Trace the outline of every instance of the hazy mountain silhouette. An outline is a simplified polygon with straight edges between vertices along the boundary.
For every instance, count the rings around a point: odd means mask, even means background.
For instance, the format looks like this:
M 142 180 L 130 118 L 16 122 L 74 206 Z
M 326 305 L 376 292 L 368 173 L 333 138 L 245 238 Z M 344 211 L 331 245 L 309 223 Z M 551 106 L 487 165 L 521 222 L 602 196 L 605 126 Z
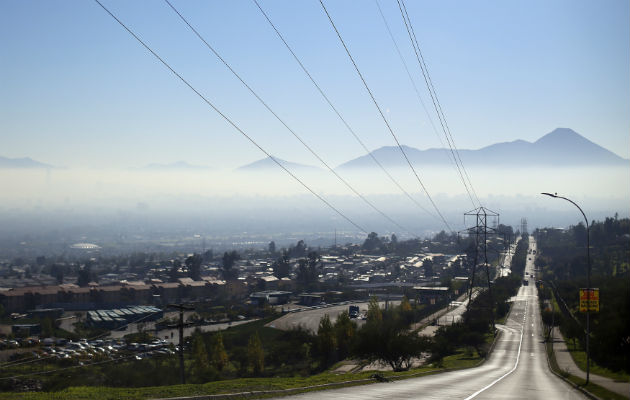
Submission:
M 209 169 L 209 167 L 193 165 L 189 164 L 184 161 L 178 161 L 173 163 L 167 164 L 163 164 L 153 163 L 146 166 L 140 169 L 149 170 L 189 170 L 193 169 L 198 170 Z
M 18 168 L 22 169 L 33 168 L 54 168 L 53 166 L 34 160 L 28 157 L 20 158 L 8 158 L 0 156 L 0 168 Z
M 503 167 L 536 164 L 540 166 L 582 166 L 586 165 L 609 166 L 627 166 L 630 160 L 625 159 L 594 143 L 568 128 L 558 128 L 532 143 L 522 140 L 494 144 L 477 150 L 470 150 L 460 149 L 459 154 L 465 166 L 476 165 Z M 413 164 L 445 165 L 452 163 L 452 156 L 449 149 L 435 149 L 421 150 L 406 146 L 403 146 L 408 157 Z M 393 167 L 407 167 L 406 162 L 397 146 L 386 146 L 371 152 L 382 165 Z M 377 167 L 369 155 L 365 155 L 354 159 L 340 165 L 338 169 L 360 169 Z
M 249 164 L 236 168 L 236 171 L 246 172 L 265 171 L 274 170 L 281 171 L 280 167 L 269 157 L 258 160 Z M 292 162 L 281 159 L 277 157 L 274 157 L 275 159 L 290 170 L 292 171 L 299 170 L 316 171 L 320 169 L 313 166 L 302 164 Z

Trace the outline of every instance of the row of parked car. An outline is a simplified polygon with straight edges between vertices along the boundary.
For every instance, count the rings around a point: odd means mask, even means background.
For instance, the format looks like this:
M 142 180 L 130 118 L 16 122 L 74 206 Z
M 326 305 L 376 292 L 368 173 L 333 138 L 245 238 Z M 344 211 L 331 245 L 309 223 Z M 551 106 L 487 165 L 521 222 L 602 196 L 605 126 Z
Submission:
M 36 358 L 44 358 L 61 360 L 68 359 L 75 360 L 82 364 L 93 359 L 101 359 L 128 358 L 131 356 L 137 360 L 159 355 L 173 355 L 177 349 L 164 340 L 156 339 L 149 343 L 127 343 L 120 339 L 101 339 L 93 340 L 81 339 L 77 341 L 69 341 L 66 339 L 60 339 L 46 338 L 41 341 L 41 345 L 37 349 L 30 352 L 29 356 Z M 24 353 L 12 355 L 13 360 L 26 358 Z
M 39 339 L 35 338 L 17 338 L 15 339 L 0 339 L 0 350 L 8 349 L 12 349 L 24 347 L 28 347 L 36 345 L 40 343 Z

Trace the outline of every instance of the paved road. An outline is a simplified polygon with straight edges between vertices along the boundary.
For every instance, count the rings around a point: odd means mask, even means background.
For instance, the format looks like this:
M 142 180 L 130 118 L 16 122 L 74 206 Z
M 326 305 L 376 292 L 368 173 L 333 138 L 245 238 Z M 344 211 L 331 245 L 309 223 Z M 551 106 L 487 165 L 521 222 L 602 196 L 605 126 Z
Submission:
M 344 311 L 348 311 L 350 304 L 359 306 L 361 314 L 366 314 L 368 307 L 368 302 L 356 302 L 343 305 L 315 308 L 304 311 L 287 314 L 267 324 L 266 326 L 286 330 L 299 326 L 301 326 L 313 332 L 317 332 L 321 318 L 327 314 L 333 324 L 339 315 Z M 389 306 L 400 305 L 400 300 L 388 301 Z M 359 327 L 365 322 L 360 319 L 353 319 Z M 381 308 L 385 308 L 385 302 L 379 302 Z
M 512 310 L 505 326 L 498 326 L 501 331 L 494 350 L 486 362 L 480 367 L 388 383 L 383 383 L 325 391 L 307 393 L 290 397 L 297 399 L 419 399 L 545 399 L 584 399 L 584 396 L 549 371 L 541 335 L 539 311 L 535 285 L 521 287 L 514 299 Z M 533 271 L 533 260 L 528 260 L 527 267 L 528 271 Z
M 467 295 L 463 295 L 456 301 L 452 302 L 445 313 L 443 309 L 427 318 L 430 322 L 432 320 L 436 322 L 436 325 L 430 325 L 426 326 L 420 331 L 420 335 L 429 336 L 433 336 L 440 326 L 453 324 L 462 320 L 464 312 L 465 312 L 468 304 L 468 299 Z M 476 290 L 472 294 L 473 299 L 480 293 Z M 419 325 L 426 324 L 427 319 L 423 319 Z
M 511 244 L 508 252 L 503 252 L 503 257 L 502 262 L 496 272 L 496 277 L 510 276 L 511 272 L 511 265 L 512 257 L 516 248 L 516 244 Z M 517 236 L 515 243 L 516 243 L 520 240 L 521 236 Z

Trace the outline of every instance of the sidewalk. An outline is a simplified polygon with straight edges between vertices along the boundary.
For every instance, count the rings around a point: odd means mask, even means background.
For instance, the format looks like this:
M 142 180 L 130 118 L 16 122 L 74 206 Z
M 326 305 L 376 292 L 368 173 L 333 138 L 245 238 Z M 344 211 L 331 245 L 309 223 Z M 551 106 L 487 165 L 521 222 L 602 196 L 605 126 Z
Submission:
M 553 348 L 556 360 L 560 370 L 565 371 L 572 375 L 586 379 L 586 372 L 581 370 L 575 363 L 569 352 L 563 337 L 556 326 L 553 333 Z M 630 398 L 630 382 L 620 382 L 615 380 L 590 373 L 590 381 L 622 396 Z

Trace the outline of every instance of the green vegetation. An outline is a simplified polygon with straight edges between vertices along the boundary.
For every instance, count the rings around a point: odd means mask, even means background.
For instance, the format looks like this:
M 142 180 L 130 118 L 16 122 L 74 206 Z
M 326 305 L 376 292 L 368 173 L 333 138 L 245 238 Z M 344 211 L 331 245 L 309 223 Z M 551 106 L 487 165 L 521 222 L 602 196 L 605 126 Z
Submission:
M 620 395 L 592 382 L 585 386 L 585 380 L 579 377 L 570 374 L 566 371 L 562 371 L 559 367 L 555 358 L 555 355 L 551 346 L 551 343 L 546 343 L 546 347 L 547 355 L 551 369 L 559 375 L 573 384 L 582 388 L 594 395 L 599 399 L 604 400 L 627 400 L 627 397 Z
M 630 379 L 630 375 L 623 371 L 612 371 L 599 365 L 595 363 L 591 359 L 590 368 L 590 373 L 610 378 L 611 379 L 619 381 L 628 382 Z M 586 369 L 586 352 L 582 350 L 576 349 L 570 349 L 569 351 L 574 361 L 579 368 L 585 371 Z
M 55 392 L 0 393 L 0 400 L 31 400 L 66 399 L 70 400 L 99 399 L 143 399 L 167 397 L 176 397 L 231 393 L 283 390 L 301 388 L 306 388 L 292 393 L 325 389 L 331 386 L 336 387 L 366 384 L 375 382 L 371 377 L 374 371 L 366 371 L 359 373 L 336 374 L 328 372 L 321 373 L 307 377 L 287 377 L 245 378 L 217 381 L 200 384 L 194 384 L 131 388 L 93 387 L 71 387 Z M 459 369 L 473 367 L 480 363 L 483 359 L 479 357 L 471 357 L 467 355 L 465 349 L 459 349 L 452 355 L 443 359 L 443 367 L 428 366 L 401 372 L 384 371 L 379 374 L 390 379 L 401 379 L 439 372 L 445 369 Z M 261 393 L 260 395 L 252 395 L 247 398 L 260 398 L 268 397 Z M 308 388 L 311 386 L 322 386 L 318 388 Z
M 600 312 L 591 312 L 591 333 L 590 348 L 592 361 L 606 370 L 626 376 L 630 373 L 630 344 L 627 340 L 630 335 L 630 300 L 628 259 L 630 259 L 630 219 L 606 218 L 605 222 L 593 222 L 590 229 L 591 257 L 591 287 L 600 288 Z M 584 225 L 579 224 L 566 230 L 546 229 L 536 231 L 539 252 L 536 264 L 541 271 L 539 275 L 542 281 L 541 299 L 551 299 L 551 290 L 558 300 L 559 311 L 555 322 L 560 328 L 571 350 L 578 352 L 584 350 L 586 318 L 585 313 L 579 313 L 579 289 L 587 287 L 586 232 Z M 544 321 L 549 324 L 550 314 L 546 316 L 543 310 Z

